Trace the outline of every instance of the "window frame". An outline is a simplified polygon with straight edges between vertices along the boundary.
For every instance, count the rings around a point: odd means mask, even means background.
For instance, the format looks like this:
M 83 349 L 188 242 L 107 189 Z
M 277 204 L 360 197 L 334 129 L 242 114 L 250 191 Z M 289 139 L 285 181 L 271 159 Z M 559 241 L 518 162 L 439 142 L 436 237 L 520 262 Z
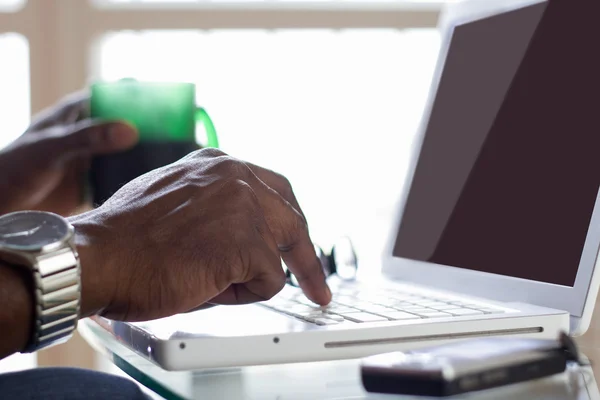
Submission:
M 107 32 L 121 30 L 166 29 L 275 29 L 330 28 L 334 29 L 355 28 L 435 28 L 445 1 L 418 1 L 414 0 L 382 1 L 378 0 L 350 2 L 332 1 L 312 2 L 291 1 L 280 4 L 270 1 L 260 5 L 237 0 L 227 3 L 175 3 L 158 5 L 137 3 L 127 4 L 102 4 L 95 0 L 29 0 L 14 12 L 0 12 L 0 32 L 17 32 L 27 38 L 30 47 L 31 111 L 36 113 L 66 94 L 80 89 L 86 85 L 89 74 L 94 74 L 97 39 Z

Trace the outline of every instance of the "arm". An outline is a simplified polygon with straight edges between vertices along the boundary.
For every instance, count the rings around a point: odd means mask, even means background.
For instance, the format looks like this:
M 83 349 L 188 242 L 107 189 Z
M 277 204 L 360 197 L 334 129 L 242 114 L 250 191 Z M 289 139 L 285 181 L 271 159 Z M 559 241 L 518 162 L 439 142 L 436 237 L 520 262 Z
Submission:
M 0 259 L 0 360 L 13 354 L 24 350 L 30 340 L 34 315 L 34 286 L 31 272 L 25 268 L 9 264 Z M 73 219 L 71 223 L 78 226 L 75 240 L 81 261 L 82 297 L 80 307 L 80 318 L 91 316 L 99 312 L 106 306 L 107 298 L 106 293 L 110 293 L 110 288 L 103 288 L 92 271 L 83 267 L 92 265 L 97 270 L 101 270 L 105 267 L 99 262 L 102 258 L 94 255 L 89 245 L 89 228 L 84 224 L 78 224 Z
M 269 299 L 280 291 L 285 284 L 286 277 L 281 262 L 282 258 L 296 277 L 307 297 L 317 304 L 326 305 L 332 298 L 308 231 L 308 227 L 288 181 L 276 173 L 235 159 L 217 150 L 205 149 L 194 153 L 171 165 L 155 170 L 128 183 L 99 208 L 70 218 L 76 233 L 75 240 L 81 263 L 81 294 L 80 317 L 99 315 L 122 321 L 147 321 L 189 311 L 207 303 L 227 305 L 252 303 Z M 0 273 L 0 358 L 23 349 L 30 335 L 33 293 L 27 271 L 4 265 Z
M 1 359 L 24 349 L 30 336 L 33 312 L 32 297 L 32 288 L 31 275 L 27 272 L 16 267 L 5 264 L 0 261 L 0 359 Z

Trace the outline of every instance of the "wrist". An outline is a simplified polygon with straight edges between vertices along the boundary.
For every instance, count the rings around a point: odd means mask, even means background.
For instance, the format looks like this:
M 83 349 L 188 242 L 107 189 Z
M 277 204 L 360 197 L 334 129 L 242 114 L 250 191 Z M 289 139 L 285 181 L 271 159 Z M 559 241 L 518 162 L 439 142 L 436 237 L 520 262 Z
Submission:
M 75 229 L 75 233 L 74 242 L 79 256 L 81 273 L 81 295 L 80 314 L 81 318 L 87 317 L 102 313 L 105 308 L 110 304 L 111 298 L 114 288 L 107 287 L 105 276 L 110 273 L 107 269 L 108 264 L 106 252 L 102 253 L 103 246 L 102 233 L 105 229 L 100 225 L 95 223 L 88 213 L 69 218 L 69 221 Z
M 13 353 L 23 351 L 28 344 L 32 334 L 34 309 L 33 300 L 34 295 L 32 277 L 31 273 L 23 268 L 11 265 L 3 261 L 0 261 L 0 301 L 0 332 L 2 332 L 2 341 L 0 341 L 0 359 Z

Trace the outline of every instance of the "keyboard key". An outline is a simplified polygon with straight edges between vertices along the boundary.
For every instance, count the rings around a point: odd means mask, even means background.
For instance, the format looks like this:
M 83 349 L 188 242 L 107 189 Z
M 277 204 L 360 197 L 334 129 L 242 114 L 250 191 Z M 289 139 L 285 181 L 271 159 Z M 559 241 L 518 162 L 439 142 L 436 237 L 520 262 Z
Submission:
M 449 302 L 452 304 L 460 306 L 464 308 L 468 308 L 477 309 L 486 306 L 479 305 L 472 303 L 456 301 L 457 302 Z
M 361 293 L 357 293 L 355 297 L 357 299 L 359 299 L 365 301 L 377 300 L 381 298 L 382 296 L 378 294 L 374 293 L 368 293 L 365 292 Z
M 403 311 L 411 313 L 427 312 L 436 311 L 429 308 L 417 306 L 409 306 L 407 307 L 394 307 L 396 310 Z
M 416 315 L 404 312 L 391 312 L 384 315 L 382 315 L 392 320 L 405 320 L 416 319 L 420 319 L 422 318 Z
M 322 308 L 324 309 L 333 310 L 337 310 L 352 309 L 355 307 L 350 307 L 350 306 L 338 303 L 330 303 L 330 304 Z
M 380 302 L 379 304 L 385 306 L 394 308 L 393 307 L 400 305 L 411 305 L 411 303 L 403 301 L 399 301 L 395 299 L 390 299 L 384 302 Z
M 394 300 L 390 303 L 394 306 L 410 306 L 414 305 L 413 303 L 406 301 L 400 301 Z
M 414 301 L 413 304 L 426 307 L 431 307 L 441 305 L 443 306 L 444 305 L 448 303 L 442 303 L 437 301 L 427 300 L 417 300 L 419 301 Z
M 479 311 L 481 311 L 486 314 L 496 314 L 505 313 L 505 311 L 501 309 L 489 308 L 478 308 Z
M 332 303 L 335 304 L 353 307 L 353 306 L 358 305 L 362 305 L 367 304 L 369 303 L 362 300 L 354 299 L 344 298 L 342 299 L 336 299 L 332 300 Z
M 351 302 L 358 300 L 356 296 L 352 296 L 336 294 L 333 294 L 332 302 L 338 303 L 342 303 Z
M 298 303 L 296 303 L 287 299 L 273 298 L 273 299 L 259 303 L 267 307 L 271 308 L 280 306 L 284 307 L 285 306 L 291 306 Z
M 306 305 L 309 306 L 317 306 L 316 304 L 307 298 L 305 297 L 298 297 L 295 301 L 300 304 Z
M 400 302 L 410 302 L 422 300 L 422 299 L 423 298 L 414 296 L 408 295 L 393 295 L 395 296 L 390 296 L 390 299 Z
M 315 323 L 322 326 L 325 325 L 336 325 L 340 323 L 340 321 L 336 321 L 331 319 L 325 318 L 318 318 L 311 320 L 307 320 L 307 322 L 310 322 Z
M 290 312 L 291 315 L 301 317 L 322 316 L 327 315 L 319 310 L 307 310 L 305 311 L 294 311 Z
M 322 318 L 331 319 L 335 321 L 342 322 L 346 319 L 345 318 L 339 315 L 331 314 L 324 314 Z
M 461 307 L 465 308 L 478 310 L 479 308 L 484 307 L 485 309 L 485 306 L 469 303 L 465 304 Z
M 354 308 L 343 306 L 338 306 L 334 307 L 328 307 L 323 310 L 327 313 L 336 314 L 344 314 L 349 313 L 360 312 L 362 311 L 355 308 Z
M 432 310 L 428 312 L 423 312 L 415 313 L 418 315 L 424 318 L 437 318 L 452 317 L 452 315 L 444 312 L 434 311 L 436 310 Z
M 371 300 L 371 303 L 378 305 L 385 305 L 389 304 L 394 300 L 388 297 L 379 297 Z
M 452 315 L 459 316 L 480 315 L 483 315 L 484 313 L 480 311 L 476 310 L 463 308 L 464 309 L 459 309 L 449 310 L 445 311 L 452 314 Z
M 379 305 L 366 305 L 358 308 L 369 313 L 378 314 L 395 311 L 396 310 L 390 308 Z
M 409 320 L 415 320 L 419 318 L 453 318 L 464 316 L 504 313 L 508 311 L 484 303 L 480 304 L 447 295 L 412 291 L 403 292 L 401 288 L 369 288 L 346 285 L 342 287 L 332 288 L 334 296 L 331 304 L 325 307 L 321 307 L 308 299 L 299 288 L 286 287 L 278 296 L 260 304 L 275 311 L 289 315 L 311 323 L 322 325 L 347 324 L 353 324 L 367 322 L 375 322 Z
M 313 313 L 311 314 L 294 314 L 294 316 L 296 316 L 302 319 L 306 320 L 310 322 L 317 319 L 330 319 L 339 322 L 343 322 L 344 318 L 338 315 L 329 314 L 321 313 Z
M 312 307 L 300 304 L 295 304 L 297 305 L 287 306 L 278 306 L 274 307 L 276 310 L 284 312 L 293 314 L 294 313 L 303 313 L 316 312 L 320 311 L 320 307 Z
M 338 315 L 322 313 L 315 313 L 311 314 L 306 314 L 302 316 L 301 317 L 301 318 L 306 319 L 311 319 L 322 318 L 335 320 L 340 322 L 344 320 L 344 318 Z
M 337 326 L 342 326 L 342 327 L 346 326 L 350 326 L 354 325 L 354 326 L 358 324 L 357 322 L 348 320 L 349 319 L 345 319 L 344 321 L 337 324 Z
M 372 314 L 366 313 L 350 313 L 352 314 L 343 315 L 344 318 L 354 322 L 370 322 L 389 321 L 387 318 L 380 316 Z
M 446 311 L 451 310 L 462 309 L 462 307 L 456 305 L 450 304 L 443 304 L 445 305 L 437 306 L 432 306 L 433 309 L 441 311 Z
M 341 287 L 336 289 L 331 289 L 337 294 L 350 295 L 354 295 L 358 293 L 359 292 L 358 288 L 345 287 Z

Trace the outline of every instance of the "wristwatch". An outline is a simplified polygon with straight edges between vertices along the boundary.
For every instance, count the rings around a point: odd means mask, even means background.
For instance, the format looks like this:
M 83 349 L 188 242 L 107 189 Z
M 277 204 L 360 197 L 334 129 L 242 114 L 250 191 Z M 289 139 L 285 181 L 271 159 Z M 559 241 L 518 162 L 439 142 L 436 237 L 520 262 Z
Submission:
M 34 211 L 23 211 L 0 216 L 0 260 L 12 265 L 30 270 L 33 278 L 33 292 L 34 318 L 31 338 L 24 352 L 32 352 L 68 340 L 77 326 L 79 316 L 81 292 L 80 263 L 74 242 L 74 229 L 67 220 L 53 213 Z

